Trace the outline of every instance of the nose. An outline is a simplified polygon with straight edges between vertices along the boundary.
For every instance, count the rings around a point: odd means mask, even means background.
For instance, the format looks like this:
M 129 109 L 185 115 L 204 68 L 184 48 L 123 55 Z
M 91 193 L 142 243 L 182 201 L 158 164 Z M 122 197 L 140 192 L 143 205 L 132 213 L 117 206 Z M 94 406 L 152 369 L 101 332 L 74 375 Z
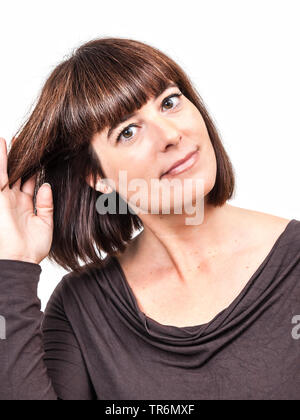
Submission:
M 163 117 L 157 117 L 157 118 L 154 123 L 155 128 L 157 131 L 157 137 L 159 141 L 161 144 L 162 149 L 164 150 L 171 146 L 172 145 L 176 145 L 180 142 L 181 138 L 181 134 L 179 129 L 175 123 L 169 119 L 162 116 Z

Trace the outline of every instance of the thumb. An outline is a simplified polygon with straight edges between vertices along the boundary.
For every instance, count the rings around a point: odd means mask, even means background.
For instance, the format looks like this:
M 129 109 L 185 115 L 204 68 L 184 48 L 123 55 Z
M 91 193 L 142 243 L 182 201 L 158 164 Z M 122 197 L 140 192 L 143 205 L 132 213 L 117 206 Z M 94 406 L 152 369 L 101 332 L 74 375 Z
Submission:
M 50 226 L 54 225 L 53 224 L 53 199 L 52 192 L 50 184 L 46 183 L 44 183 L 39 189 L 36 198 L 36 204 L 37 216 L 41 218 L 44 221 Z

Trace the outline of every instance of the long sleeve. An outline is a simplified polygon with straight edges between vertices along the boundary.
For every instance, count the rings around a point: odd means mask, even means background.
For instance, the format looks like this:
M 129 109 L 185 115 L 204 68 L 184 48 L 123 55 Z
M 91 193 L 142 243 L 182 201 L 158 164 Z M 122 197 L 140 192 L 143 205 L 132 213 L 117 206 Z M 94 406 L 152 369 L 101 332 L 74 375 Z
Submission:
M 40 265 L 27 262 L 12 260 L 0 260 L 0 374 L 0 400 L 62 400 L 93 399 L 92 389 L 85 368 L 81 353 L 71 327 L 64 313 L 59 292 L 61 284 L 57 286 L 48 303 L 45 314 L 41 313 L 41 303 L 37 295 L 37 288 L 41 270 Z

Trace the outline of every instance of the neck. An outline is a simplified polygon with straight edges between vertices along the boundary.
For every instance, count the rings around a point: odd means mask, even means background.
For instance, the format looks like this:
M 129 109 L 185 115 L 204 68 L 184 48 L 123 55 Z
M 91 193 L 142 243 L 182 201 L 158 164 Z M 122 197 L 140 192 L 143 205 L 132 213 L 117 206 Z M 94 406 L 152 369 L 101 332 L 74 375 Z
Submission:
M 226 204 L 220 207 L 214 207 L 206 204 L 204 211 L 204 217 L 203 222 L 199 225 L 185 225 L 183 215 L 166 215 L 162 216 L 154 215 L 141 215 L 144 226 L 144 230 L 137 237 L 131 251 L 131 257 L 137 258 L 141 264 L 151 261 L 154 270 L 168 271 L 172 272 L 176 271 L 181 282 L 186 283 L 190 277 L 192 279 L 196 271 L 205 270 L 208 266 L 209 261 L 216 256 L 226 254 L 229 250 L 239 246 L 239 234 L 237 228 L 237 218 L 242 209 Z

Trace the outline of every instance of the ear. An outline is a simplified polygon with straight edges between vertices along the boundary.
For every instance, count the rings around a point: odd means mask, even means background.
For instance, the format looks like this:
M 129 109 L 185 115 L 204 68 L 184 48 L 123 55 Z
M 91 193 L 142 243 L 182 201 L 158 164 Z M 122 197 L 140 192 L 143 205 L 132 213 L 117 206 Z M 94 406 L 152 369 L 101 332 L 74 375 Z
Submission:
M 99 177 L 95 185 L 93 183 L 92 177 L 90 176 L 88 177 L 87 177 L 86 181 L 90 187 L 104 194 L 109 194 L 113 191 L 111 187 L 102 182 L 101 178 Z

